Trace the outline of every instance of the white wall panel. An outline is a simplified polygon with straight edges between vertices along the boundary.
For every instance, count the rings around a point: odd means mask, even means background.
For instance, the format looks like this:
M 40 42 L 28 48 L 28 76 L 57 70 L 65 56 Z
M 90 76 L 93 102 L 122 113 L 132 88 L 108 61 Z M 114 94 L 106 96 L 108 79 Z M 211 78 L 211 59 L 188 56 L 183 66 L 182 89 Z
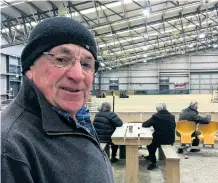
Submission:
M 209 63 L 192 63 L 191 65 L 191 69 L 213 69 L 217 68 L 218 70 L 218 63 L 216 66 L 213 62 L 213 64 Z
M 0 69 L 1 73 L 6 73 L 6 55 L 1 54 L 1 64 L 0 65 L 1 65 Z
M 119 90 L 127 90 L 127 85 L 125 84 L 119 84 Z
M 109 90 L 109 85 L 101 85 L 101 90 Z
M 191 90 L 190 93 L 193 94 L 199 94 L 199 90 Z
M 6 47 L 8 48 L 3 48 L 1 49 L 1 53 L 2 53 L 13 56 L 18 57 L 20 57 L 23 49 L 24 47 L 24 45 L 15 45 L 17 46 Z
M 203 62 L 215 62 L 215 64 L 218 60 L 217 56 L 193 56 L 192 55 L 191 60 L 192 63 Z
M 106 78 L 102 77 L 101 79 L 101 83 L 108 83 L 109 85 L 109 78 Z
M 191 59 L 191 69 L 218 69 L 218 56 L 192 56 Z
M 134 70 L 136 71 L 132 71 L 130 72 L 131 76 L 137 76 L 135 77 L 140 76 L 157 76 L 158 74 L 157 70 L 148 70 L 142 71 L 138 70 L 140 71 Z
M 2 74 L 1 78 L 0 89 L 0 94 L 6 94 L 7 92 L 7 83 L 6 76 L 3 76 Z
M 186 57 L 181 57 L 181 58 L 170 60 L 163 60 L 160 65 L 160 69 L 182 69 L 180 70 L 184 69 L 188 69 L 189 67 L 189 61 L 188 59 L 190 58 Z
M 119 78 L 119 83 L 127 83 L 128 82 L 128 78 Z
M 201 90 L 201 94 L 206 94 L 210 93 L 210 90 Z
M 143 78 L 131 78 L 131 83 L 157 83 L 158 82 L 158 78 L 154 77 L 145 77 Z
M 9 65 L 19 65 L 18 60 L 19 59 L 15 57 L 11 57 L 10 55 L 9 60 Z
M 182 76 L 178 77 L 170 77 L 169 79 L 171 84 L 172 83 L 185 83 L 189 81 L 188 76 Z
M 198 73 L 191 72 L 190 85 L 191 85 L 190 89 L 192 89 L 194 93 L 199 93 L 210 92 L 212 86 L 216 84 L 218 77 L 218 73 L 211 73 L 207 73 L 203 72 L 207 69 L 213 70 L 217 68 L 217 72 L 218 72 L 218 56 L 191 56 L 189 60 L 189 56 L 185 56 L 179 58 L 168 60 L 170 59 L 165 59 L 159 62 L 159 64 L 155 63 L 143 63 L 136 66 L 130 66 L 130 70 L 127 68 L 122 72 L 114 70 L 103 74 L 103 76 L 109 76 L 118 77 L 121 84 L 122 83 L 127 82 L 125 83 L 131 82 L 132 84 L 128 88 L 128 84 L 120 86 L 119 88 L 133 90 L 158 90 L 159 86 L 158 85 L 158 70 L 159 72 L 159 78 L 169 78 L 169 88 L 174 91 L 175 88 L 174 83 L 186 83 L 186 90 L 189 86 L 189 69 L 198 69 L 198 72 Z M 199 73 L 200 69 L 203 73 Z M 151 83 L 149 84 L 142 84 L 144 83 Z M 119 78 L 120 77 L 127 77 L 125 78 Z M 189 66 L 189 62 L 192 64 Z M 137 82 L 139 84 L 133 84 Z
M 156 84 L 141 84 L 143 85 L 137 84 L 132 84 L 131 86 L 131 90 L 158 90 L 158 88 Z
M 218 73 L 213 73 L 212 75 L 211 73 L 211 78 L 218 79 Z
M 128 76 L 128 72 L 119 72 L 119 71 L 115 73 L 114 74 L 114 70 L 112 70 L 112 71 L 104 73 L 104 74 L 101 75 L 104 77 L 109 77 L 113 78 L 113 77 L 117 78 L 118 77 L 127 77 Z

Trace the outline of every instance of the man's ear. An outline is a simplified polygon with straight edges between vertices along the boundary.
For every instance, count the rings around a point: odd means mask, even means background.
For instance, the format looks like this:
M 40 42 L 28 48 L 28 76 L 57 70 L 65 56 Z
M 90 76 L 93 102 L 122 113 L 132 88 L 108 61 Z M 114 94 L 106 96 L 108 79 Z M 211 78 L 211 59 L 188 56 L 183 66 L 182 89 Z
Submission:
M 28 71 L 27 70 L 25 74 L 31 81 L 33 78 L 33 72 L 30 68 Z

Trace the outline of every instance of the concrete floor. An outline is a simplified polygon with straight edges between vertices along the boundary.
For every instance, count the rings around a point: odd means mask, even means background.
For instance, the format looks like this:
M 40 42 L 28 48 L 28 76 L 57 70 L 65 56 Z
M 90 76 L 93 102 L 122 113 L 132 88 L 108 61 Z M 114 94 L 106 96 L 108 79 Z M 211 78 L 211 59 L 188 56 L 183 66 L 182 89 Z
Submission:
M 180 160 L 181 183 L 217 183 L 218 177 L 218 144 L 216 144 L 214 148 L 208 147 L 202 147 L 201 151 L 196 153 L 189 153 L 189 159 L 184 159 L 184 155 L 179 155 L 181 159 Z M 158 162 L 159 166 L 157 170 L 150 171 L 146 169 L 149 163 L 141 157 L 142 154 L 145 155 L 148 153 L 146 149 L 140 149 L 139 152 L 139 183 L 165 183 L 165 164 L 163 160 Z M 125 160 L 120 160 L 119 162 L 112 164 L 113 171 L 114 175 L 115 183 L 125 183 Z
M 139 163 L 139 183 L 163 183 L 165 182 L 164 173 L 164 163 L 163 161 L 159 162 L 159 168 L 155 170 L 151 171 L 149 171 L 148 172 L 147 167 L 149 163 L 150 162 L 143 160 L 145 159 L 140 158 Z M 125 183 L 125 176 L 126 178 L 125 171 L 125 160 L 120 160 L 119 162 L 115 163 L 112 165 L 114 174 L 114 177 L 115 183 Z

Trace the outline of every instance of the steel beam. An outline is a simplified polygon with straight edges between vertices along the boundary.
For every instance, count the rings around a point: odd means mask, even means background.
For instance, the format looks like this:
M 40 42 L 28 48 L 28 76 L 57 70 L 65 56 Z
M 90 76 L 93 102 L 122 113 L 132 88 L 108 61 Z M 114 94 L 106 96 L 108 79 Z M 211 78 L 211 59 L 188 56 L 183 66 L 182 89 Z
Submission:
M 144 7 L 137 2 L 133 0 L 132 2 L 139 6 L 139 7 L 144 9 Z
M 102 6 L 103 6 L 118 16 L 122 19 L 125 18 L 119 14 L 110 8 L 109 8 L 105 5 L 99 1 L 96 1 Z
M 109 24 L 111 29 L 111 33 L 114 32 L 113 28 L 110 23 L 110 21 L 109 21 L 107 16 L 102 8 L 101 8 L 103 13 Z M 113 39 L 115 42 L 114 38 L 113 36 Z M 110 49 L 108 46 L 106 47 Z M 105 42 L 106 42 L 106 41 L 105 40 Z M 121 45 L 121 44 L 120 43 L 120 45 Z M 111 48 L 111 50 L 112 50 L 112 49 Z
M 16 11 L 22 15 L 26 17 L 27 15 L 27 14 L 15 6 L 4 0 L 1 1 L 3 2 L 14 10 Z M 28 17 L 33 21 L 35 21 L 32 17 Z
M 39 13 L 44 17 L 42 18 L 48 18 L 50 17 L 39 8 L 34 4 L 32 2 L 24 1 Z
M 175 6 L 178 7 L 179 6 L 179 2 L 177 0 L 176 2 L 172 1 L 166 1 L 169 2 Z
M 91 21 L 92 22 L 96 25 L 98 25 L 98 24 L 85 15 L 80 12 L 70 1 L 68 1 L 70 6 L 78 13 L 87 24 L 87 25 L 91 27 L 88 21 L 87 20 Z
M 46 2 L 50 4 L 52 6 L 52 10 L 55 17 L 57 13 L 58 15 L 58 9 L 53 2 L 52 2 L 48 0 Z

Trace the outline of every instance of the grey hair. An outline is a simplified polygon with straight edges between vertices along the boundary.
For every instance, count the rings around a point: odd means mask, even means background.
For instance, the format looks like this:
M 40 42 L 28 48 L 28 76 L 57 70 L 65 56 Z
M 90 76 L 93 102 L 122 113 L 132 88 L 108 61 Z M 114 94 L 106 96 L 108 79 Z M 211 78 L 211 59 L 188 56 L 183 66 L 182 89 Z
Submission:
M 100 111 L 105 111 L 103 112 L 107 111 L 111 111 L 111 104 L 109 102 L 106 102 L 102 103 L 100 107 Z
M 196 101 L 191 101 L 189 106 L 195 109 L 196 109 L 196 105 L 199 103 Z
M 167 110 L 166 104 L 164 103 L 157 103 L 156 106 L 156 110 L 158 111 L 163 110 Z

